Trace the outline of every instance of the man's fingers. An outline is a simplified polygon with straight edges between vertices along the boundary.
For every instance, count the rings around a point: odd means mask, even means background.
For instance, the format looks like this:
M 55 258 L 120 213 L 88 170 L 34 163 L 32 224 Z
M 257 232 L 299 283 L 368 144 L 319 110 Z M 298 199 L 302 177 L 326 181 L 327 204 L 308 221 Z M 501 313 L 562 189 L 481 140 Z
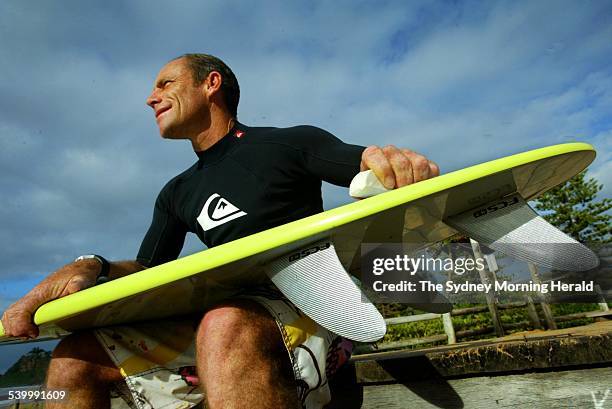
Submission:
M 395 186 L 395 177 L 393 169 L 390 163 L 382 149 L 376 146 L 367 147 L 362 154 L 362 159 L 360 167 L 362 171 L 364 170 L 371 169 L 377 177 L 383 184 L 386 188 L 391 189 Z
M 10 307 L 4 314 L 2 318 L 3 327 L 6 335 L 15 337 L 28 338 L 36 338 L 39 333 L 38 327 L 32 322 L 32 314 L 26 311 L 14 310 Z
M 440 171 L 439 167 L 435 162 L 431 161 L 429 161 L 430 175 L 430 177 L 436 177 L 440 175 Z
M 394 175 L 395 187 L 400 187 L 414 183 L 413 166 L 411 160 L 403 151 L 394 146 L 390 145 L 383 148 L 383 152 L 391 165 Z
M 28 322 L 23 328 L 23 329 L 26 334 L 27 338 L 32 339 L 34 339 L 38 337 L 39 333 L 39 329 L 36 325 L 31 322 Z M 30 318 L 31 320 L 31 315 Z
M 407 157 L 410 162 L 412 166 L 413 179 L 413 183 L 425 180 L 431 177 L 430 172 L 430 168 L 428 159 L 424 156 L 413 151 L 406 149 L 402 149 L 402 153 Z
M 361 170 L 371 169 L 386 188 L 391 189 L 395 187 L 400 187 L 428 179 L 439 175 L 439 168 L 437 164 L 429 160 L 424 156 L 408 149 L 400 149 L 392 145 L 388 145 L 381 149 L 376 146 L 371 146 L 365 149 L 362 155 Z

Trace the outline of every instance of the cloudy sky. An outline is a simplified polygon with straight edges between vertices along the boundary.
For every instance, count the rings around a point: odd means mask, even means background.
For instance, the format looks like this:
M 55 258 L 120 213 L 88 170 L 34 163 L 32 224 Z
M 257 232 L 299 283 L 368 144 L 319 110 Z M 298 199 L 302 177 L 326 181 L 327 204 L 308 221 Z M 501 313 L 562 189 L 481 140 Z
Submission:
M 143 104 L 158 70 L 167 60 L 186 52 L 207 52 L 221 57 L 234 69 L 243 90 L 238 119 L 248 125 L 287 126 L 310 123 L 324 128 L 348 142 L 362 144 L 396 144 L 422 152 L 438 162 L 444 172 L 532 148 L 574 140 L 591 142 L 599 152 L 590 174 L 606 185 L 603 195 L 612 197 L 612 1 L 484 1 L 352 1 L 256 2 L 212 1 L 133 1 L 110 3 L 83 1 L 41 2 L 10 0 L 0 2 L 0 223 L 0 311 L 45 275 L 81 254 L 95 252 L 112 259 L 133 259 L 148 224 L 156 194 L 167 180 L 189 166 L 195 157 L 188 143 L 160 140 L 151 110 Z M 325 187 L 326 208 L 348 202 L 345 190 Z M 190 253 L 202 247 L 192 238 L 184 251 Z M 0 360 L 0 373 L 7 364 Z

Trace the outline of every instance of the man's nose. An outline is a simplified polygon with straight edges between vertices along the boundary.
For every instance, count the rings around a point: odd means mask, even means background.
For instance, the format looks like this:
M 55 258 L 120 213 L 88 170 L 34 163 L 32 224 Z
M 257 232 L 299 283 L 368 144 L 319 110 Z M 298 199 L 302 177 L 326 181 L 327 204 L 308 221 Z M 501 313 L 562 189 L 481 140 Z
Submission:
M 151 94 L 146 100 L 146 104 L 152 108 L 154 109 L 155 105 L 160 102 L 160 98 L 155 89 Z

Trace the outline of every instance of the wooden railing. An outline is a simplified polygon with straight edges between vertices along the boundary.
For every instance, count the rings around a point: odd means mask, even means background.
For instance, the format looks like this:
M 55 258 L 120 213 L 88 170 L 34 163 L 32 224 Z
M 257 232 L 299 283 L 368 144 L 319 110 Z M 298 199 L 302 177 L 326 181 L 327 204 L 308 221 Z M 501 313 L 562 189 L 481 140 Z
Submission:
M 466 308 L 454 309 L 450 313 L 442 314 L 429 313 L 414 315 L 389 318 L 385 320 L 388 326 L 424 321 L 442 319 L 444 330 L 444 334 L 439 334 L 422 337 L 411 338 L 405 340 L 381 343 L 380 342 L 375 349 L 380 351 L 407 347 L 416 345 L 443 342 L 450 344 L 455 344 L 458 340 L 471 337 L 490 334 L 494 336 L 498 336 L 494 326 L 488 326 L 476 329 L 456 331 L 452 322 L 452 316 L 459 316 L 487 312 L 489 306 L 478 306 Z M 562 322 L 585 318 L 592 318 L 612 316 L 612 312 L 606 303 L 599 303 L 599 309 L 592 311 L 576 313 L 552 317 L 555 322 Z M 530 327 L 535 328 L 543 328 L 546 324 L 546 320 L 538 318 L 536 322 L 531 320 L 512 323 L 502 323 L 503 330 L 513 330 Z M 513 302 L 505 304 L 497 304 L 496 309 L 503 310 L 521 308 L 529 308 L 528 302 Z

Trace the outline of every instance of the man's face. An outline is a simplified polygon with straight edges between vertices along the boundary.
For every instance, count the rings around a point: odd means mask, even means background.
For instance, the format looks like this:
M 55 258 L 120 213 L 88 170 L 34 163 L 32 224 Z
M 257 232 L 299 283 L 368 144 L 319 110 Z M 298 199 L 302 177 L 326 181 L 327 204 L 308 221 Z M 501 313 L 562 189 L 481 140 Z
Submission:
M 193 79 L 191 71 L 184 59 L 178 59 L 170 62 L 163 67 L 156 78 L 153 90 L 146 103 L 154 110 L 161 137 L 175 139 L 189 138 L 198 134 L 206 127 L 209 121 L 209 103 L 204 90 L 205 84 L 195 85 Z

